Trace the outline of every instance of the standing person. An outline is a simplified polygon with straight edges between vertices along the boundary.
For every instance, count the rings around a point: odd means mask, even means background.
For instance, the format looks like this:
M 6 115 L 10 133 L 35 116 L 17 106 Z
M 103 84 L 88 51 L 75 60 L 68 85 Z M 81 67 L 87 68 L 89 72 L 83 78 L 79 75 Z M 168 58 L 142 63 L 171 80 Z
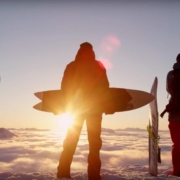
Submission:
M 95 54 L 93 48 L 91 44 L 87 42 L 81 44 L 74 61 L 67 65 L 64 74 L 61 84 L 61 89 L 64 95 L 65 99 L 66 108 L 75 111 L 75 117 L 73 127 L 68 130 L 66 137 L 63 143 L 63 150 L 60 157 L 57 175 L 58 178 L 71 178 L 70 173 L 70 168 L 82 128 L 85 119 L 86 121 L 87 131 L 89 144 L 88 167 L 87 174 L 88 172 L 88 180 L 101 180 L 100 172 L 101 166 L 100 154 L 100 150 L 102 145 L 101 134 L 102 108 L 101 106 L 102 102 L 102 97 L 105 92 L 109 90 L 109 84 L 104 66 L 100 62 L 95 60 Z
M 167 85 L 166 87 L 167 91 L 171 96 L 170 102 L 169 103 L 166 107 L 166 111 L 169 112 L 169 119 L 168 117 L 169 123 L 169 127 L 171 138 L 173 143 L 172 148 L 172 165 L 173 167 L 171 174 L 175 176 L 180 176 L 180 54 L 178 54 L 176 60 L 176 62 L 173 67 L 173 70 L 168 73 L 167 76 Z

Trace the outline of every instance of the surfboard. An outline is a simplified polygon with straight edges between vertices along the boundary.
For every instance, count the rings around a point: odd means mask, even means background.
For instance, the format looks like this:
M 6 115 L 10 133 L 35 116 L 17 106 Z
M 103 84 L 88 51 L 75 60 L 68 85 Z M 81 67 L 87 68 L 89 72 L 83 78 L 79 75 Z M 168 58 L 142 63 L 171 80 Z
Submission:
M 159 163 L 161 162 L 160 157 L 160 149 L 158 145 L 159 138 L 158 133 L 158 115 L 157 98 L 157 91 L 158 81 L 157 77 L 155 77 L 150 93 L 156 98 L 151 102 L 149 104 L 149 125 L 147 128 L 147 129 L 149 133 L 149 171 L 150 175 L 155 176 L 159 175 L 158 174 L 158 161 Z
M 139 108 L 146 105 L 151 102 L 154 98 L 155 97 L 151 94 L 147 92 L 139 90 L 126 89 L 122 88 L 109 88 L 109 91 L 104 94 L 103 97 L 104 98 L 102 106 L 102 112 L 106 114 L 112 114 L 116 112 L 120 112 L 132 110 Z M 60 114 L 64 113 L 63 95 L 61 90 L 51 90 L 47 91 L 43 91 L 34 93 L 34 94 L 37 98 L 41 100 L 41 102 L 40 102 L 34 106 L 33 107 L 34 109 L 42 111 L 49 112 L 55 114 Z M 77 105 L 80 98 L 80 93 L 77 93 L 72 99 L 77 109 L 82 109 Z

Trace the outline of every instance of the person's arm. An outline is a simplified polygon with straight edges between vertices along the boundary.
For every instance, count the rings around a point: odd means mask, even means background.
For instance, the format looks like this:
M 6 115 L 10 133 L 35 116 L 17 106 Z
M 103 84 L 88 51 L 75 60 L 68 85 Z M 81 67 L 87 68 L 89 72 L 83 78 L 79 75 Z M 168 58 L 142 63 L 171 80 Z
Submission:
M 69 101 L 70 97 L 72 94 L 72 89 L 71 84 L 72 86 L 73 71 L 72 66 L 69 64 L 68 64 L 64 72 L 64 74 L 61 82 L 61 86 L 60 89 L 61 87 L 62 96 L 64 100 L 62 102 L 63 105 L 66 110 L 66 106 Z
M 102 72 L 102 79 L 101 84 L 102 82 L 101 86 L 106 89 L 107 88 L 109 88 L 109 83 L 108 78 L 106 72 L 106 70 L 103 64 L 99 61 L 98 61 L 100 68 L 101 66 Z
M 106 68 L 104 71 L 104 81 L 105 85 L 104 83 L 105 87 L 109 88 L 109 83 L 106 72 Z
M 171 90 L 172 84 L 172 71 L 171 71 L 167 74 L 166 83 L 166 89 L 169 94 L 172 94 L 172 88 Z
M 60 86 L 61 90 L 63 90 L 67 89 L 69 83 L 70 75 L 69 69 L 67 64 L 65 71 L 64 69 L 64 72 L 63 77 L 61 83 L 61 88 Z
M 71 62 L 71 63 L 67 65 L 65 70 L 64 73 L 61 83 L 61 90 L 66 91 L 70 89 L 72 89 L 73 85 L 74 81 L 73 83 L 75 76 L 75 67 L 73 62 Z
M 169 94 L 172 95 L 172 77 L 173 79 L 172 72 L 174 71 L 170 71 L 167 75 L 166 80 L 166 89 Z M 170 108 L 168 108 L 169 104 L 167 104 L 165 109 L 160 115 L 161 118 L 163 118 L 165 113 L 169 111 L 168 109 Z

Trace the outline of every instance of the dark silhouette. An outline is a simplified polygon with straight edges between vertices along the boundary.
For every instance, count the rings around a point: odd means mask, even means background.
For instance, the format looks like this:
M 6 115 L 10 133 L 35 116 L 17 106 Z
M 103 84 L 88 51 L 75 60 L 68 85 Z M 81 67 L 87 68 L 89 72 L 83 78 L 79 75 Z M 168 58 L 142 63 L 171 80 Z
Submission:
M 173 67 L 173 70 L 168 73 L 167 76 L 167 84 L 166 88 L 168 93 L 170 93 L 171 97 L 169 103 L 166 107 L 166 110 L 163 112 L 168 112 L 169 114 L 168 121 L 169 119 L 169 127 L 171 138 L 173 143 L 172 148 L 172 164 L 173 168 L 172 171 L 172 175 L 179 176 L 180 176 L 180 139 L 179 141 L 180 135 L 180 55 L 179 53 L 176 59 L 176 62 Z
M 101 180 L 100 172 L 101 166 L 100 154 L 100 150 L 102 145 L 101 134 L 102 108 L 102 99 L 104 93 L 109 90 L 109 84 L 104 66 L 99 61 L 95 60 L 95 56 L 92 45 L 87 42 L 81 44 L 74 61 L 67 65 L 64 74 L 61 84 L 61 89 L 65 98 L 66 110 L 71 111 L 76 115 L 74 120 L 73 127 L 68 130 L 66 137 L 63 144 L 63 150 L 59 162 L 58 170 L 57 175 L 58 178 L 71 178 L 70 173 L 70 168 L 79 138 L 84 121 L 86 120 L 87 131 L 88 135 L 89 146 L 88 165 L 88 180 Z

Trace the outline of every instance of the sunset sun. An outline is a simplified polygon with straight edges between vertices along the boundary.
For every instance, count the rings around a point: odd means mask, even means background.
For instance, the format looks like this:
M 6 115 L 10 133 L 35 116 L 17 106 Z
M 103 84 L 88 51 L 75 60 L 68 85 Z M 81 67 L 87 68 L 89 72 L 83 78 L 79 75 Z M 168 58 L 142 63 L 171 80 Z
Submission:
M 61 129 L 66 130 L 70 127 L 71 127 L 71 126 L 73 122 L 73 115 L 72 115 L 69 113 L 64 113 L 60 115 L 59 114 L 56 118 L 57 122 L 57 128 Z

